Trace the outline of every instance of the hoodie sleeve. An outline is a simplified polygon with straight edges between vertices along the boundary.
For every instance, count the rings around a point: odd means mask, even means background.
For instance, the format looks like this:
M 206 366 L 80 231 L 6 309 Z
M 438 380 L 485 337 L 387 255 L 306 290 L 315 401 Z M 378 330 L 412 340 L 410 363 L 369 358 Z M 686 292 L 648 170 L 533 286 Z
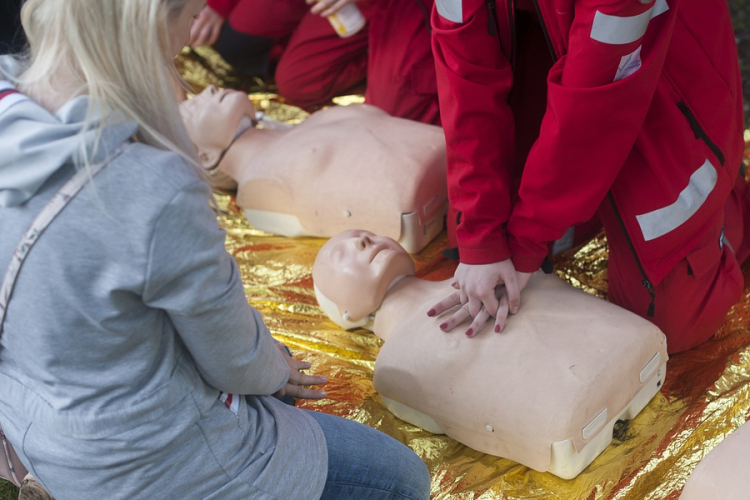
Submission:
M 218 390 L 238 394 L 269 395 L 280 389 L 288 380 L 288 367 L 269 332 L 259 312 L 248 304 L 237 265 L 225 248 L 225 232 L 218 227 L 215 215 L 209 205 L 210 191 L 204 183 L 196 181 L 177 193 L 165 207 L 156 222 L 151 239 L 144 300 L 149 306 L 165 310 L 193 358 L 203 378 Z

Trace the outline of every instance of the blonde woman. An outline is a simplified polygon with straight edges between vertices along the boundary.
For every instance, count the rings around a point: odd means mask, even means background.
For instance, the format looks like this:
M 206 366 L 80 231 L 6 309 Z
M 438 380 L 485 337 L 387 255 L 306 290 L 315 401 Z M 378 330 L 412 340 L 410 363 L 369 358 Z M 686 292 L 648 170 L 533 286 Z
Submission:
M 0 424 L 31 473 L 59 500 L 163 498 L 205 499 L 428 498 L 430 481 L 425 466 L 412 451 L 386 435 L 345 419 L 297 409 L 272 396 L 319 398 L 325 393 L 306 386 L 323 384 L 326 378 L 299 373 L 310 365 L 287 356 L 272 339 L 259 313 L 247 304 L 236 265 L 224 249 L 224 236 L 209 205 L 210 191 L 199 174 L 177 108 L 171 59 L 188 38 L 191 19 L 202 10 L 204 0 L 27 0 L 21 18 L 32 49 L 29 60 L 0 57 L 0 261 L 4 268 L 26 255 L 12 287 L 0 295 Z M 28 251 L 19 241 L 58 190 L 72 178 L 86 178 L 79 194 L 61 198 L 62 209 Z

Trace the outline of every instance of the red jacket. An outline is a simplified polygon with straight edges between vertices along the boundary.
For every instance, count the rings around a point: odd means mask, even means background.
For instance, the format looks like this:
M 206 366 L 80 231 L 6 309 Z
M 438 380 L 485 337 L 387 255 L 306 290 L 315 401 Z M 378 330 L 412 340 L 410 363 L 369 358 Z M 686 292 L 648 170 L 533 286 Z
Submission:
M 590 219 L 602 203 L 613 203 L 648 279 L 657 283 L 717 225 L 741 164 L 743 121 L 737 51 L 726 0 L 533 0 L 554 62 L 547 76 L 546 105 L 539 134 L 525 160 L 519 189 L 512 188 L 512 173 L 517 140 L 514 115 L 508 99 L 513 87 L 516 45 L 515 0 L 437 0 L 432 22 L 441 111 L 448 147 L 448 174 L 450 202 L 461 215 L 457 236 L 462 261 L 473 265 L 512 258 L 518 271 L 536 271 L 547 253 L 548 243 L 561 237 L 570 226 Z
M 226 19 L 235 7 L 240 0 L 208 0 L 207 5 L 216 12 Z

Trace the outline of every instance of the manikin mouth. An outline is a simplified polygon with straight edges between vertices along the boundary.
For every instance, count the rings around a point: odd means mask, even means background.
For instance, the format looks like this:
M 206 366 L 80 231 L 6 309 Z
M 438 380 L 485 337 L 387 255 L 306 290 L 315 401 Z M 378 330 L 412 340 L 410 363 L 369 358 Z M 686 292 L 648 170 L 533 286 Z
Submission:
M 370 261 L 370 263 L 372 263 L 382 251 L 390 250 L 390 247 L 386 245 L 380 244 L 376 244 L 374 245 L 373 246 L 373 250 L 371 254 Z

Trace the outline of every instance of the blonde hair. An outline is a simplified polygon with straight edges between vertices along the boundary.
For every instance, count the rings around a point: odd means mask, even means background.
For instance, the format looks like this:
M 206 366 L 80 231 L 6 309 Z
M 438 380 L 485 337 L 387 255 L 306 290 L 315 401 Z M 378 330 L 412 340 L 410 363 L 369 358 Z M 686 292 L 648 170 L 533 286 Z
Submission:
M 30 66 L 21 79 L 26 86 L 59 75 L 67 75 L 83 86 L 74 94 L 87 94 L 91 101 L 83 133 L 91 129 L 93 118 L 105 116 L 110 119 L 98 122 L 98 135 L 116 118 L 134 120 L 139 126 L 138 140 L 158 148 L 174 151 L 198 168 L 193 149 L 181 120 L 177 103 L 177 90 L 182 81 L 174 66 L 170 43 L 169 21 L 177 17 L 191 0 L 26 0 L 22 10 L 22 22 L 30 47 Z M 87 165 L 97 150 L 82 152 Z

